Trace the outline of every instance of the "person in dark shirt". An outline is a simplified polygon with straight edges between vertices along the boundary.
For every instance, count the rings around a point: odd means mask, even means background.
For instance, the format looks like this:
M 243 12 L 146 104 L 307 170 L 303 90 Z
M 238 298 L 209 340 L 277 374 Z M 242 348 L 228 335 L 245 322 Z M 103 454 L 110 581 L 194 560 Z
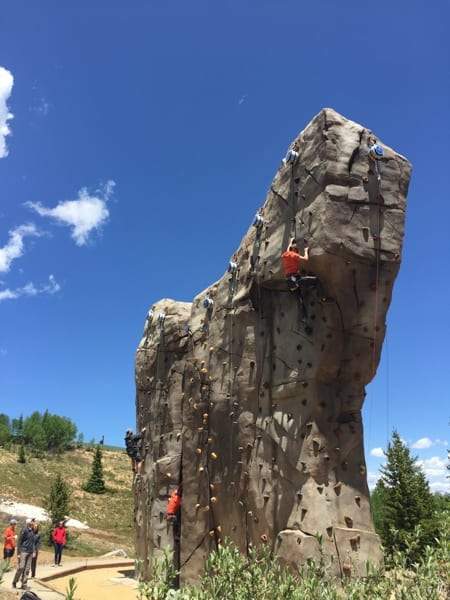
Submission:
M 141 434 L 133 434 L 132 430 L 128 429 L 126 433 L 125 440 L 126 451 L 131 460 L 133 473 L 140 474 L 141 466 L 142 462 L 141 447 L 142 438 L 147 428 L 143 428 Z
M 31 579 L 35 578 L 36 574 L 36 569 L 39 551 L 41 547 L 41 535 L 39 529 L 39 525 L 36 520 L 33 525 L 35 536 L 35 552 L 31 562 Z
M 33 526 L 33 520 L 27 518 L 26 525 L 22 530 L 19 536 L 17 547 L 18 567 L 12 583 L 13 588 L 16 588 L 18 582 L 21 579 L 22 589 L 27 589 L 27 582 L 32 560 L 35 554 L 35 532 Z

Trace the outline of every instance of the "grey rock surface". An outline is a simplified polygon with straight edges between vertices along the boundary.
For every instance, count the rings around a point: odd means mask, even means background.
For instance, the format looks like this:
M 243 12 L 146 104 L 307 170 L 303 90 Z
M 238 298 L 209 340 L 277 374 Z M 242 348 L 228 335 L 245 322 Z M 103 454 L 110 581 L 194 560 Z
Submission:
M 366 560 L 381 561 L 380 544 L 371 519 L 363 441 L 361 412 L 366 386 L 375 376 L 385 332 L 385 319 L 401 257 L 406 199 L 411 169 L 409 161 L 382 143 L 385 157 L 375 163 L 368 155 L 374 137 L 371 131 L 326 108 L 317 115 L 298 136 L 299 158 L 292 164 L 280 165 L 261 210 L 263 227 L 250 227 L 236 252 L 237 272 L 226 274 L 188 304 L 164 299 L 154 305 L 136 354 L 137 428 L 146 427 L 142 476 L 135 481 L 136 546 L 146 576 L 150 558 L 173 544 L 173 530 L 164 518 L 168 495 L 183 480 L 180 553 L 181 582 L 195 582 L 203 568 L 206 556 L 225 538 L 231 538 L 245 554 L 250 545 L 268 544 L 283 562 L 294 567 L 320 555 L 316 534 L 322 535 L 324 552 L 332 574 L 364 574 Z M 305 268 L 320 278 L 322 288 L 305 293 L 309 319 L 302 321 L 298 296 L 288 290 L 279 259 L 294 232 L 301 247 L 306 239 L 311 257 Z M 208 309 L 203 304 L 206 297 L 214 301 Z

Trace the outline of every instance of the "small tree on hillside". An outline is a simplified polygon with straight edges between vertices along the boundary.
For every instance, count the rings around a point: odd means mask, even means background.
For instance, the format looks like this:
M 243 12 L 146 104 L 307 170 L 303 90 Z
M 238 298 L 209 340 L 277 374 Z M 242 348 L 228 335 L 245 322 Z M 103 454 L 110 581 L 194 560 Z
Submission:
M 60 521 L 64 520 L 69 511 L 69 507 L 71 492 L 68 484 L 62 478 L 61 474 L 58 474 L 53 482 L 51 486 L 49 495 L 46 501 L 46 507 L 52 523 L 55 524 Z
M 83 489 L 88 492 L 98 494 L 102 494 L 106 492 L 106 490 L 103 473 L 102 460 L 102 452 L 99 445 L 97 447 L 94 456 L 92 465 L 92 469 L 90 477 Z
M 21 464 L 25 464 L 26 462 L 26 458 L 24 444 L 20 445 L 18 451 L 18 455 L 17 462 Z
M 416 536 L 416 556 L 421 553 L 425 545 L 432 543 L 438 532 L 435 514 L 435 502 L 424 474 L 417 462 L 416 458 L 412 456 L 409 449 L 402 441 L 398 432 L 394 431 L 386 452 L 386 464 L 380 468 L 381 476 L 374 491 L 372 504 L 375 514 L 375 521 L 384 545 L 389 552 L 406 549 L 415 529 L 420 525 L 419 540 Z

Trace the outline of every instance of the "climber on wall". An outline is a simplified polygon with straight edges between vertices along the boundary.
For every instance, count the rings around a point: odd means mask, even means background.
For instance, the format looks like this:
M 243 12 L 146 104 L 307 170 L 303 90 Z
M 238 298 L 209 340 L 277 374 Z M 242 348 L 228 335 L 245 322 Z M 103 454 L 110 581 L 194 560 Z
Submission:
M 283 268 L 289 291 L 298 292 L 303 314 L 303 319 L 307 319 L 307 312 L 305 303 L 303 297 L 303 293 L 306 288 L 317 286 L 319 282 L 318 277 L 306 275 L 301 275 L 300 270 L 302 261 L 307 262 L 309 259 L 309 248 L 305 247 L 303 256 L 299 252 L 295 238 L 291 238 L 287 249 L 281 256 Z
M 133 434 L 133 432 L 130 428 L 126 432 L 125 439 L 125 443 L 126 451 L 131 460 L 133 473 L 140 474 L 142 462 L 141 447 L 141 443 L 143 435 L 147 428 L 143 428 L 140 434 Z
M 180 566 L 180 549 L 181 527 L 181 515 L 182 491 L 182 484 L 180 484 L 172 493 L 169 498 L 167 505 L 166 516 L 167 521 L 172 524 L 173 528 L 174 552 L 174 565 L 176 570 L 178 571 Z M 179 584 L 178 577 L 174 583 L 177 588 Z
M 179 516 L 181 507 L 182 497 L 182 485 L 179 485 L 172 493 L 169 498 L 167 505 L 166 517 L 168 521 L 174 524 L 179 520 Z

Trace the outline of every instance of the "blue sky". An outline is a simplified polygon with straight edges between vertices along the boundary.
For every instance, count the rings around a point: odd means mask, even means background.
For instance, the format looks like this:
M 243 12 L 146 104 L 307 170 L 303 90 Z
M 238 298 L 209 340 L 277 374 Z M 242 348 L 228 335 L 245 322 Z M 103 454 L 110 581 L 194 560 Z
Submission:
M 0 131 L 11 133 L 0 139 L 0 410 L 14 415 L 44 408 L 73 417 L 87 438 L 105 436 L 108 443 L 121 443 L 123 430 L 134 423 L 133 359 L 148 306 L 163 296 L 187 300 L 220 276 L 261 201 L 290 140 L 325 105 L 373 129 L 382 140 L 407 156 L 413 164 L 403 261 L 388 319 L 388 340 L 376 379 L 369 387 L 365 409 L 366 447 L 371 479 L 383 458 L 370 455 L 385 445 L 388 431 L 395 427 L 416 450 L 435 489 L 448 489 L 444 470 L 450 418 L 448 377 L 450 320 L 449 299 L 449 80 L 448 2 L 405 1 L 368 3 L 321 0 L 311 3 L 288 0 L 171 2 L 96 0 L 86 3 L 17 0 L 1 10 L 0 42 Z

